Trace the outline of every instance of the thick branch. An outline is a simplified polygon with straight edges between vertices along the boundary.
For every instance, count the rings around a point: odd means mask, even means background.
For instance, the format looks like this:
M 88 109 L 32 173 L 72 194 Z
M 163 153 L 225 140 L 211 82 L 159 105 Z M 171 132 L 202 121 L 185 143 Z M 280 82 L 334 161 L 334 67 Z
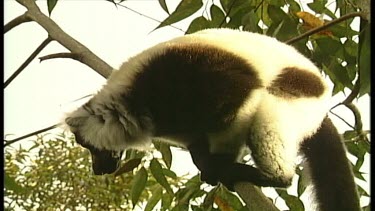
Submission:
M 342 103 L 343 104 L 345 104 L 353 102 L 354 99 L 358 96 L 360 89 L 360 81 L 359 77 L 358 77 L 354 86 L 351 92 L 348 96 Z
M 49 37 L 47 37 L 35 50 L 25 61 L 12 75 L 8 78 L 4 84 L 4 89 L 22 72 L 36 56 L 53 40 Z
M 4 26 L 4 34 L 6 33 L 15 27 L 23 23 L 32 21 L 26 14 L 22 14 L 24 15 L 21 15 L 12 20 Z
M 250 183 L 246 182 L 240 182 L 235 184 L 235 190 L 245 202 L 248 209 L 251 210 L 255 210 L 274 211 L 279 211 L 279 209 L 263 194 L 259 188 Z
M 81 62 L 92 68 L 94 70 L 101 75 L 106 78 L 109 76 L 113 68 L 97 56 L 86 47 L 82 44 L 63 31 L 57 24 L 48 17 L 42 13 L 36 4 L 34 0 L 16 0 L 17 2 L 26 7 L 28 11 L 26 13 L 27 17 L 38 23 L 41 26 L 48 32 L 50 37 L 58 42 L 69 50 L 73 53 L 78 54 L 82 57 Z
M 357 132 L 361 132 L 363 127 L 361 115 L 357 107 L 351 102 L 349 103 L 344 104 L 347 108 L 351 110 L 354 116 L 355 120 L 355 128 Z
M 353 12 L 355 13 L 350 13 L 333 20 L 323 25 L 324 26 L 317 27 L 306 32 L 285 42 L 287 44 L 291 44 L 300 40 L 313 34 L 317 33 L 326 29 L 336 24 L 351 18 L 353 18 L 357 16 L 361 16 L 365 15 L 361 12 Z

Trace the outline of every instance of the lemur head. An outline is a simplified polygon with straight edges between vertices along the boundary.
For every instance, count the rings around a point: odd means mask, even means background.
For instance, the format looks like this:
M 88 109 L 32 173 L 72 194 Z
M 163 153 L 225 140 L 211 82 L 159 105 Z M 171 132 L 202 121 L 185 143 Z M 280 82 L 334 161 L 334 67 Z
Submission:
M 103 149 L 99 149 L 94 146 L 88 142 L 84 140 L 84 138 L 80 135 L 78 127 L 79 127 L 79 124 L 74 124 L 78 122 L 73 120 L 73 119 L 69 117 L 65 119 L 66 124 L 70 127 L 71 132 L 75 135 L 75 139 L 78 144 L 79 144 L 83 147 L 89 150 L 91 155 L 92 161 L 92 168 L 95 175 L 111 174 L 112 173 L 116 171 L 119 166 L 121 159 L 121 158 L 123 151 L 118 151 Z

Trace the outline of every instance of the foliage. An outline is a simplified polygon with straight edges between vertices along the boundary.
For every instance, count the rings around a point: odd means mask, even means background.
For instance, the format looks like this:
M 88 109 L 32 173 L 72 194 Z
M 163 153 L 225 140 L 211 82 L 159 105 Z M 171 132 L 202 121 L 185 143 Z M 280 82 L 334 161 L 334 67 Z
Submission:
M 265 34 L 275 37 L 282 41 L 287 41 L 292 38 L 300 35 L 308 29 L 316 27 L 323 26 L 324 22 L 314 15 L 307 12 L 303 12 L 301 5 L 296 1 L 263 0 L 251 1 L 222 0 L 218 3 L 209 5 L 208 0 L 204 6 L 200 0 L 194 0 L 190 1 L 181 1 L 174 12 L 160 24 L 157 28 L 172 24 L 182 20 L 200 10 L 203 10 L 200 15 L 196 15 L 194 20 L 190 24 L 186 33 L 192 33 L 199 30 L 209 28 L 242 28 L 243 30 Z M 354 81 L 359 74 L 359 96 L 369 93 L 370 81 L 368 80 L 370 75 L 369 59 L 370 45 L 370 26 L 366 19 L 361 19 L 361 29 L 354 29 L 350 27 L 354 19 L 350 19 L 339 23 L 310 37 L 292 44 L 302 53 L 313 60 L 330 78 L 334 84 L 333 94 L 344 91 L 344 88 L 354 89 Z M 304 9 L 310 9 L 318 15 L 324 15 L 333 20 L 337 19 L 347 14 L 356 12 L 360 10 L 359 6 L 337 0 L 335 9 L 328 9 L 329 3 L 326 1 L 317 1 L 307 4 L 308 8 Z M 185 6 L 188 2 L 192 7 Z M 358 37 L 362 38 L 358 43 Z
M 5 208 L 11 208 L 20 207 L 26 210 L 33 210 L 37 209 L 44 210 L 83 210 L 84 207 L 90 210 L 106 209 L 110 208 L 114 210 L 129 207 L 131 203 L 128 198 L 122 192 L 129 191 L 131 187 L 130 182 L 133 178 L 133 174 L 124 174 L 116 178 L 110 175 L 98 176 L 94 176 L 91 171 L 90 156 L 89 152 L 77 146 L 72 138 L 67 139 L 64 135 L 59 135 L 54 139 L 47 139 L 39 136 L 33 143 L 33 145 L 28 151 L 20 146 L 18 149 L 8 148 L 5 151 L 5 170 L 7 175 L 12 178 L 22 187 L 22 192 L 18 189 L 5 189 Z M 144 194 L 143 199 L 148 195 Z
M 90 156 L 89 152 L 76 144 L 73 137 L 67 138 L 65 134 L 60 134 L 53 138 L 41 136 L 32 141 L 33 146 L 28 149 L 8 147 L 5 151 L 5 170 L 6 174 L 5 209 L 42 210 L 124 210 L 140 206 L 147 210 L 152 210 L 160 202 L 163 210 L 173 209 L 178 210 L 189 206 L 197 208 L 213 209 L 213 202 L 225 199 L 227 203 L 220 205 L 227 207 L 244 208 L 238 198 L 221 186 L 210 190 L 201 190 L 202 183 L 198 175 L 189 179 L 179 177 L 155 156 L 156 152 L 146 153 L 133 150 L 129 150 L 125 156 L 123 165 L 112 175 L 96 176 L 92 174 Z M 169 154 L 160 152 L 163 157 Z M 198 207 L 199 201 L 205 201 Z M 195 205 L 190 203 L 195 201 Z
M 178 177 L 171 169 L 172 155 L 170 146 L 154 140 L 155 149 L 148 153 L 131 150 L 127 151 L 121 168 L 112 175 L 92 176 L 89 152 L 76 145 L 73 138 L 61 134 L 51 138 L 38 136 L 30 149 L 7 147 L 5 151 L 5 208 L 9 210 L 19 208 L 27 210 L 121 210 L 141 207 L 145 210 L 153 210 L 157 207 L 162 210 L 246 210 L 240 198 L 221 186 L 212 188 L 202 183 L 197 175 L 191 178 Z M 363 164 L 365 156 L 370 153 L 370 144 L 368 138 L 369 131 L 363 131 L 360 113 L 351 102 L 355 99 L 370 93 L 370 22 L 362 15 L 360 19 L 359 28 L 353 28 L 353 17 L 360 15 L 360 11 L 370 10 L 365 4 L 354 1 L 334 0 L 330 2 L 326 0 L 314 1 L 302 6 L 298 0 L 222 0 L 218 1 L 200 0 L 181 0 L 175 9 L 171 10 L 165 0 L 159 0 L 160 6 L 169 15 L 154 30 L 171 25 L 194 16 L 185 33 L 192 33 L 202 29 L 223 27 L 240 29 L 269 35 L 294 46 L 302 53 L 316 63 L 334 84 L 333 95 L 349 89 L 350 93 L 340 106 L 345 106 L 352 111 L 355 121 L 352 130 L 344 132 L 343 136 L 349 153 L 357 158 L 353 166 L 355 176 L 360 180 L 364 180 L 363 174 L 360 170 Z M 303 174 L 304 168 L 300 165 L 297 170 L 298 178 L 295 196 L 284 190 L 276 190 L 278 195 L 291 210 L 305 210 L 304 203 L 301 198 L 307 187 L 306 179 Z M 57 4 L 58 0 L 46 0 L 49 16 Z M 360 195 L 370 197 L 369 193 L 358 186 Z M 123 0 L 106 0 L 116 5 L 127 2 Z M 307 31 L 319 29 L 310 36 Z M 329 28 L 325 27 L 330 23 L 334 23 Z M 370 209 L 368 204 L 365 209 Z

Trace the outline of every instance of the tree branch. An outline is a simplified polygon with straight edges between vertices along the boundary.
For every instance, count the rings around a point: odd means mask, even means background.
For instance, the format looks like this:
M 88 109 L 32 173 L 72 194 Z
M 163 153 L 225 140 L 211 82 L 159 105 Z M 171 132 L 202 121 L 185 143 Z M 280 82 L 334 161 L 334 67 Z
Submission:
M 12 20 L 4 26 L 4 34 L 6 33 L 15 27 L 23 23 L 32 21 L 26 14 L 22 14 L 24 15 L 21 15 Z
M 359 16 L 363 16 L 364 14 L 361 12 L 353 12 L 355 13 L 350 13 L 333 20 L 323 25 L 324 26 L 317 27 L 308 31 L 285 42 L 287 44 L 291 44 L 300 40 L 311 35 L 324 30 L 336 24 L 346 20 L 352 18 Z
M 251 183 L 245 182 L 240 182 L 235 184 L 235 190 L 245 202 L 248 209 L 250 210 L 254 210 L 275 211 L 279 211 L 279 209 L 273 204 L 271 200 L 270 200 L 263 194 L 259 188 L 255 186 Z
M 28 11 L 26 13 L 27 17 L 36 22 L 41 26 L 48 32 L 50 37 L 58 42 L 65 47 L 70 51 L 75 54 L 79 54 L 82 58 L 80 61 L 88 66 L 104 77 L 107 78 L 110 74 L 112 72 L 113 68 L 97 56 L 86 47 L 82 44 L 63 31 L 58 25 L 47 16 L 42 13 L 36 4 L 34 0 L 16 0 L 17 2 L 26 7 Z
M 40 62 L 50 59 L 63 58 L 69 58 L 74 60 L 81 61 L 82 59 L 80 55 L 75 53 L 56 53 L 54 54 L 47 55 L 45 56 L 39 57 Z
M 4 84 L 4 89 L 22 72 L 30 63 L 52 40 L 51 37 L 47 37 L 34 51 L 25 61 L 12 75 L 8 78 Z
M 351 92 L 347 97 L 342 103 L 343 104 L 345 104 L 353 102 L 354 99 L 358 96 L 360 89 L 360 81 L 359 77 L 358 77 Z
M 5 148 L 5 147 L 10 145 L 14 143 L 29 137 L 32 136 L 42 133 L 55 128 L 61 125 L 62 124 L 56 124 L 51 126 L 50 126 L 46 128 L 41 129 L 37 131 L 35 131 L 26 135 L 22 136 L 12 140 L 4 140 L 4 142 L 5 142 L 3 147 Z
M 351 102 L 349 103 L 344 104 L 347 108 L 351 110 L 354 116 L 355 120 L 355 130 L 359 133 L 361 133 L 363 128 L 363 125 L 361 115 L 357 107 Z
M 330 109 L 330 113 L 337 117 L 338 118 L 342 121 L 348 126 L 354 130 L 356 128 L 353 126 L 343 118 L 337 114 L 335 113 L 331 110 Z
M 141 13 L 124 5 L 120 3 L 113 2 L 109 0 L 105 0 L 115 4 L 117 6 L 123 7 L 124 8 L 130 11 L 148 19 L 159 23 L 162 23 L 162 21 L 160 21 L 147 15 Z M 182 32 L 186 33 L 186 31 L 182 30 L 182 29 L 172 25 L 167 25 Z

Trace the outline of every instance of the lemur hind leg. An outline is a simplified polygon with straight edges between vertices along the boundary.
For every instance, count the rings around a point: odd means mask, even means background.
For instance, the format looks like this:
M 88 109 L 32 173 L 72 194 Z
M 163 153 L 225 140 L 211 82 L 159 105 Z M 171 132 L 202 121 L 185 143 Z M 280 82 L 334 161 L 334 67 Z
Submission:
M 258 169 L 249 165 L 234 162 L 237 155 L 229 154 L 213 154 L 209 152 L 209 147 L 208 142 L 204 140 L 197 141 L 190 145 L 188 148 L 191 154 L 193 161 L 197 167 L 201 172 L 201 180 L 207 182 L 208 184 L 215 185 L 220 182 L 226 186 L 229 190 L 234 191 L 234 184 L 238 182 L 250 182 L 256 185 L 261 186 L 286 187 L 290 184 L 290 180 L 278 177 L 269 176 Z

